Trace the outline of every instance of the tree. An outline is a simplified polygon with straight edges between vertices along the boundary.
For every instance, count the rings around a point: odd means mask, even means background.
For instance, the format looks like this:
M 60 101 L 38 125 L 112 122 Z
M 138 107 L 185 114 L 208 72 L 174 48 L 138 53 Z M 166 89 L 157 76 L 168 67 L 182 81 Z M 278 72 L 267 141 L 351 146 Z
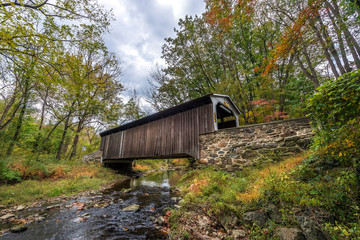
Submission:
M 178 105 L 182 103 L 188 99 L 187 94 L 184 89 L 177 86 L 175 81 L 170 79 L 162 70 L 159 65 L 156 65 L 155 69 L 150 73 L 150 77 L 148 81 L 150 88 L 147 94 L 147 102 L 149 102 L 155 110 L 160 111 Z
M 159 109 L 172 106 L 209 93 L 215 92 L 229 95 L 239 107 L 243 123 L 254 123 L 268 119 L 277 119 L 290 109 L 289 103 L 299 102 L 301 98 L 294 98 L 292 93 L 295 82 L 303 80 L 303 74 L 295 67 L 296 54 L 290 54 L 279 61 L 278 67 L 265 78 L 263 73 L 277 41 L 280 35 L 282 25 L 270 19 L 270 15 L 263 4 L 259 11 L 253 11 L 251 6 L 231 8 L 231 14 L 225 10 L 221 13 L 223 18 L 216 19 L 214 13 L 208 13 L 201 17 L 187 17 L 179 22 L 179 29 L 175 30 L 176 38 L 166 38 L 163 47 L 163 57 L 167 65 L 162 69 L 158 68 L 150 74 L 150 97 L 155 108 Z M 273 112 L 269 113 L 274 118 L 264 116 L 252 102 L 263 99 L 274 104 L 271 108 Z M 297 84 L 300 88 L 294 91 L 309 91 L 308 87 Z M 298 111 L 290 111 L 294 116 L 301 114 L 301 110 L 297 107 Z
M 257 10 L 261 4 L 265 4 L 273 20 L 282 24 L 280 36 L 267 61 L 263 72 L 267 77 L 272 70 L 277 68 L 281 59 L 296 53 L 296 58 L 299 65 L 309 79 L 313 81 L 316 88 L 321 84 L 317 75 L 324 75 L 325 71 L 329 68 L 335 77 L 353 70 L 349 61 L 350 57 L 354 59 L 354 63 L 357 70 L 360 65 L 358 64 L 359 52 L 357 49 L 358 43 L 353 35 L 358 27 L 358 25 L 353 23 L 356 18 L 348 16 L 344 6 L 340 6 L 338 2 L 334 0 L 318 1 L 312 1 L 308 2 L 300 0 L 290 2 L 279 0 L 267 0 L 253 4 L 253 1 L 223 1 L 213 0 L 207 2 L 207 14 L 214 23 L 227 23 L 225 26 L 218 24 L 224 29 L 233 27 L 233 19 L 239 15 L 236 9 L 241 8 L 251 13 L 256 6 Z M 322 49 L 322 59 L 325 58 L 328 64 L 325 69 L 321 66 L 322 69 L 317 69 L 312 62 L 307 49 L 309 46 L 313 49 Z M 303 63 L 305 59 L 307 68 Z
M 131 121 L 134 121 L 143 117 L 146 115 L 144 111 L 141 109 L 140 102 L 140 98 L 136 90 L 133 90 L 131 96 L 131 97 L 124 106 L 121 114 L 122 116 L 122 123 L 120 123 L 120 124 Z
M 110 110 L 114 110 L 113 106 L 117 106 L 121 104 L 119 95 L 123 88 L 121 84 L 117 80 L 121 73 L 121 70 L 115 56 L 107 52 L 105 46 L 101 45 L 101 41 L 95 40 L 97 45 L 93 46 L 94 39 L 90 38 L 82 45 L 81 49 L 75 49 L 75 52 L 67 54 L 65 63 L 65 74 L 62 76 L 66 87 L 65 91 L 70 95 L 67 98 L 75 101 L 74 106 L 74 116 L 77 121 L 76 124 L 75 136 L 73 141 L 71 157 L 75 157 L 80 132 L 87 126 L 97 122 L 102 119 L 101 115 L 107 115 Z
M 112 16 L 110 12 L 104 11 L 102 7 L 95 2 L 84 0 L 73 0 L 71 1 L 4 1 L 0 3 L 0 16 L 2 27 L 0 30 L 0 52 L 1 62 L 4 68 L 8 65 L 17 67 L 24 66 L 31 60 L 37 68 L 40 65 L 48 65 L 54 68 L 54 64 L 55 58 L 64 52 L 64 48 L 70 43 L 79 43 L 88 37 L 87 33 L 82 35 L 75 33 L 87 26 L 95 31 L 100 35 L 108 29 Z M 5 96 L 4 101 L 10 104 L 4 107 L 4 111 L 2 116 L 2 120 L 7 119 L 6 125 L 10 123 L 14 114 L 19 108 L 14 105 L 17 101 L 16 97 L 23 97 L 16 94 Z M 16 82 L 14 82 L 13 89 L 7 87 L 10 92 L 19 93 Z M 83 23 L 79 27 L 79 21 L 87 19 L 87 24 Z M 67 22 L 61 21 L 62 20 L 67 20 Z M 27 67 L 23 67 L 25 71 Z
M 40 1 L 18 1 L 0 1 L 0 18 L 3 26 L 0 30 L 0 61 L 2 73 L 0 77 L 1 81 L 0 120 L 0 130 L 8 133 L 1 136 L 10 135 L 7 153 L 10 155 L 15 145 L 19 143 L 25 117 L 31 121 L 38 121 L 35 133 L 28 141 L 32 142 L 32 151 L 38 155 L 45 151 L 54 151 L 54 144 L 59 146 L 56 150 L 58 159 L 65 148 L 64 142 L 72 133 L 72 126 L 76 128 L 73 142 L 72 157 L 76 155 L 76 148 L 80 132 L 85 128 L 98 128 L 115 121 L 116 111 L 119 112 L 122 104 L 119 95 L 123 88 L 118 79 L 120 72 L 119 64 L 114 55 L 108 52 L 102 38 L 103 33 L 107 31 L 112 18 L 112 14 L 94 1 L 83 0 L 55 1 L 48 0 Z

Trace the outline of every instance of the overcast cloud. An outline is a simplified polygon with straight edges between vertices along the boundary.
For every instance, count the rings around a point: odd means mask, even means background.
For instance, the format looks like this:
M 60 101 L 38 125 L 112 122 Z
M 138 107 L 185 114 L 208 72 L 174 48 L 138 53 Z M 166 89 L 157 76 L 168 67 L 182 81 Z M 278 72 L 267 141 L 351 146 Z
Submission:
M 124 75 L 122 81 L 128 90 L 136 89 L 140 94 L 148 88 L 147 79 L 151 70 L 157 63 L 164 64 L 161 58 L 161 48 L 165 38 L 174 36 L 173 28 L 177 26 L 179 18 L 183 18 L 187 15 L 199 15 L 203 13 L 205 9 L 205 5 L 203 0 L 98 0 L 108 9 L 112 8 L 115 15 L 116 21 L 112 23 L 109 34 L 106 35 L 105 40 L 110 51 L 115 52 L 121 62 Z M 125 97 L 130 92 L 125 92 Z

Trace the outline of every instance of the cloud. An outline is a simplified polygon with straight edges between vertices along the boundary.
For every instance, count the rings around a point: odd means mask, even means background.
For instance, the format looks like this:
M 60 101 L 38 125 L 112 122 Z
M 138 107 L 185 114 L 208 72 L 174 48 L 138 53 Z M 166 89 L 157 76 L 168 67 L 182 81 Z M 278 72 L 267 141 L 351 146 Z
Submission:
M 178 19 L 189 15 L 202 14 L 205 9 L 205 5 L 203 1 L 185 0 L 178 1 L 172 0 L 99 0 L 99 3 L 103 4 L 105 8 L 112 9 L 116 19 L 111 25 L 110 32 L 105 37 L 106 43 L 110 51 L 115 52 L 122 64 L 123 74 L 122 81 L 128 90 L 136 89 L 140 94 L 148 88 L 147 79 L 152 68 L 158 63 L 163 64 L 161 57 L 161 47 L 164 43 L 164 38 L 174 36 L 173 28 L 177 26 Z

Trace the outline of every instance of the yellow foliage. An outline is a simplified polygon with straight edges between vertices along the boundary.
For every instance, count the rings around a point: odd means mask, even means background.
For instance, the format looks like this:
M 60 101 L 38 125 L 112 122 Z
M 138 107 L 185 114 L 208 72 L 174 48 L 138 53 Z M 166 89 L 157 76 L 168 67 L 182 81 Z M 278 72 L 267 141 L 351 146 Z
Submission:
M 241 202 L 248 203 L 260 197 L 261 193 L 261 189 L 265 183 L 265 179 L 271 176 L 282 176 L 281 180 L 288 177 L 284 174 L 291 171 L 299 165 L 307 156 L 305 155 L 289 158 L 281 162 L 272 165 L 265 169 L 259 171 L 255 174 L 257 175 L 254 181 L 254 183 L 249 185 L 244 193 L 237 194 L 236 199 Z
M 150 167 L 149 166 L 145 166 L 138 164 L 136 164 L 134 168 L 133 166 L 133 170 L 138 171 L 146 171 L 150 170 Z
M 201 180 L 197 180 L 192 184 L 191 184 L 189 188 L 189 192 L 191 192 L 195 194 L 196 194 L 200 193 L 203 188 L 209 185 L 209 181 L 207 179 L 203 179 Z
M 74 168 L 66 175 L 73 178 L 84 177 L 95 177 L 97 174 L 99 169 L 85 166 L 80 166 L 82 167 Z
M 187 159 L 176 159 L 172 160 L 171 164 L 177 166 L 182 166 L 187 165 L 188 161 Z

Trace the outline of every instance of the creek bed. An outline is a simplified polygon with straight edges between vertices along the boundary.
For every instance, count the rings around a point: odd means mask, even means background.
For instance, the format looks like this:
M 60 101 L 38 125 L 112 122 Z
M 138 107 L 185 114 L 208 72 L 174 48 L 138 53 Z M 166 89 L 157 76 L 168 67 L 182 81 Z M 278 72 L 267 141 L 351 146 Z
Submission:
M 13 233 L 9 232 L 0 237 L 0 240 L 22 240 L 35 239 L 39 240 L 46 239 L 56 240 L 75 239 L 81 240 L 98 239 L 167 239 L 167 235 L 156 222 L 163 215 L 164 208 L 172 207 L 176 202 L 177 192 L 171 191 L 171 187 L 175 185 L 182 175 L 181 171 L 164 171 L 162 172 L 152 173 L 136 178 L 127 179 L 116 184 L 111 188 L 106 190 L 100 195 L 76 199 L 58 204 L 53 208 L 41 208 L 28 210 L 45 216 L 44 220 L 26 225 L 27 230 L 19 233 Z

